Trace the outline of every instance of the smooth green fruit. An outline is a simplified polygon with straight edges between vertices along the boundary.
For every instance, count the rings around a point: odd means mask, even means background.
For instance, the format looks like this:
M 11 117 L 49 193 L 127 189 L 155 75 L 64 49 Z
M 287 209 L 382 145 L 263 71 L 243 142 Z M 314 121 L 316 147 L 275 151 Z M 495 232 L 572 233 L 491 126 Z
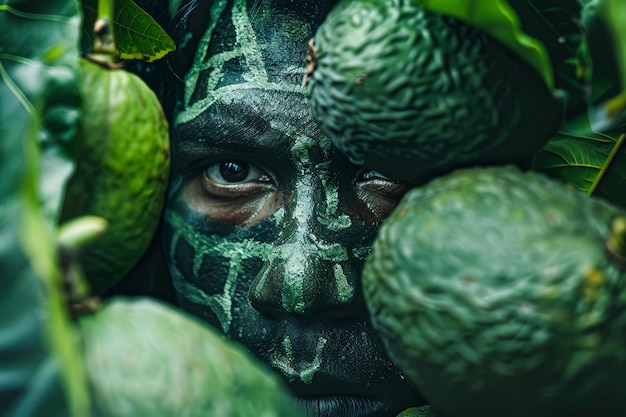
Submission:
M 228 342 L 220 335 L 199 321 L 157 301 L 146 299 L 120 299 L 112 299 L 102 310 L 80 320 L 86 365 L 92 389 L 96 412 L 99 417 L 252 417 L 294 417 L 303 416 L 276 375 L 241 348 Z
M 82 252 L 81 257 L 86 277 L 96 294 L 101 293 L 125 276 L 146 250 L 156 229 L 164 202 L 170 164 L 168 125 L 157 97 L 138 76 L 121 69 L 109 69 L 83 58 L 80 66 L 81 90 L 83 101 L 80 132 L 73 149 L 77 164 L 76 171 L 67 187 L 62 216 L 62 222 L 84 215 L 96 215 L 107 219 L 108 228 L 103 236 Z
M 410 191 L 380 229 L 363 271 L 363 289 L 374 327 L 379 331 L 391 358 L 435 407 L 450 416 L 518 416 L 603 415 L 626 415 L 626 264 L 624 257 L 626 227 L 622 221 L 625 213 L 614 206 L 535 173 L 523 173 L 512 167 L 459 170 Z
M 396 180 L 419 181 L 458 167 L 486 163 L 493 164 L 516 163 L 525 159 L 542 146 L 556 130 L 560 122 L 561 110 L 536 71 L 486 34 L 458 20 L 424 10 L 416 0 L 342 0 L 331 12 L 316 34 L 310 53 L 312 71 L 306 80 L 312 112 L 325 134 L 353 163 L 366 166 Z

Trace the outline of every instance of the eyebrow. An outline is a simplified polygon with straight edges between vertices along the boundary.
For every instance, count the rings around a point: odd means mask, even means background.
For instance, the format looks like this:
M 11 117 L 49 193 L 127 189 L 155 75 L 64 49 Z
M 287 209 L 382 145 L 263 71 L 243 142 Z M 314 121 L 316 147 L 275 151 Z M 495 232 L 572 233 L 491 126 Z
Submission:
M 251 100 L 252 102 L 216 103 L 190 121 L 178 125 L 173 129 L 172 138 L 173 152 L 176 156 L 176 167 L 185 170 L 197 161 L 216 155 L 224 154 L 241 155 L 247 157 L 258 155 L 269 156 L 288 162 L 292 160 L 291 149 L 294 138 L 282 129 L 273 127 L 272 121 L 292 122 L 294 131 L 303 130 L 302 134 L 316 135 L 320 133 L 316 126 L 312 131 L 307 123 L 314 123 L 306 113 L 296 111 L 292 108 L 281 109 L 270 103 Z

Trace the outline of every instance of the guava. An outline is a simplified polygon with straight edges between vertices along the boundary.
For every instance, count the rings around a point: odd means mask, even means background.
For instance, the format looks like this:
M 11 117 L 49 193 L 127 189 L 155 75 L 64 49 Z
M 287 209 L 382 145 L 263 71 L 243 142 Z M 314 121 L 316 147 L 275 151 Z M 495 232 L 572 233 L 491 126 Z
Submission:
M 80 255 L 84 272 L 94 294 L 100 294 L 124 277 L 137 262 L 146 250 L 158 225 L 165 198 L 170 167 L 169 136 L 168 124 L 159 101 L 153 91 L 136 75 L 122 69 L 110 68 L 83 58 L 80 63 L 80 84 L 83 103 L 79 134 L 74 142 L 72 151 L 76 161 L 76 169 L 67 186 L 61 220 L 65 221 L 85 215 L 96 215 L 104 218 L 108 224 L 106 232 L 90 246 L 85 248 Z

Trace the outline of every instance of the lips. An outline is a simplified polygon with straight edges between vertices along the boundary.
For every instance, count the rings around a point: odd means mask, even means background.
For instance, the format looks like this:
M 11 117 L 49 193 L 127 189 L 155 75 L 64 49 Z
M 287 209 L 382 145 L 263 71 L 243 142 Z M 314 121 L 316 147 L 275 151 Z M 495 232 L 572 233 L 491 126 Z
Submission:
M 250 328 L 249 337 L 242 341 L 260 359 L 268 364 L 281 375 L 303 409 L 313 417 L 395 417 L 407 408 L 427 404 L 415 388 L 387 358 L 382 344 L 365 321 L 361 321 L 347 325 L 307 323 L 287 317 L 273 322 L 266 333 L 258 332 L 260 320 L 255 323 L 256 329 Z
M 381 376 L 380 384 L 350 380 L 342 380 L 333 375 L 324 372 L 320 372 L 315 375 L 312 382 L 308 384 L 293 380 L 288 385 L 296 397 L 297 404 L 312 417 L 394 417 L 407 408 L 425 404 L 424 399 L 416 393 L 413 387 L 405 381 L 392 380 L 388 375 Z
M 402 411 L 409 407 L 397 402 L 390 403 L 366 397 L 348 396 L 321 396 L 317 397 L 297 397 L 296 401 L 300 408 L 312 417 L 394 417 Z

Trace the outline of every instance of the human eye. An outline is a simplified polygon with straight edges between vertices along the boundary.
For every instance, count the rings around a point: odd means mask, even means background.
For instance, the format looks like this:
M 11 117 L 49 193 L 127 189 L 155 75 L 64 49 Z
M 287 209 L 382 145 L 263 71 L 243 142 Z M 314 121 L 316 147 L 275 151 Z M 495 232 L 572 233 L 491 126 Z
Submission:
M 259 167 L 244 160 L 224 160 L 212 164 L 205 170 L 204 174 L 208 180 L 223 184 L 230 184 L 241 183 L 251 181 L 269 181 L 269 176 Z
M 272 175 L 265 169 L 258 165 L 245 160 L 235 159 L 225 159 L 211 163 L 203 169 L 201 176 L 201 183 L 204 189 L 208 194 L 220 197 L 234 198 L 252 195 L 273 189 L 275 185 Z
M 381 221 L 389 215 L 410 188 L 409 184 L 392 180 L 378 171 L 366 169 L 365 168 L 358 172 L 355 178 L 355 187 L 358 198 L 364 202 L 370 211 L 377 219 Z
M 359 187 L 367 189 L 369 191 L 392 198 L 400 199 L 409 189 L 409 185 L 403 182 L 394 181 L 378 171 L 367 169 L 363 169 L 357 174 L 356 182 Z

